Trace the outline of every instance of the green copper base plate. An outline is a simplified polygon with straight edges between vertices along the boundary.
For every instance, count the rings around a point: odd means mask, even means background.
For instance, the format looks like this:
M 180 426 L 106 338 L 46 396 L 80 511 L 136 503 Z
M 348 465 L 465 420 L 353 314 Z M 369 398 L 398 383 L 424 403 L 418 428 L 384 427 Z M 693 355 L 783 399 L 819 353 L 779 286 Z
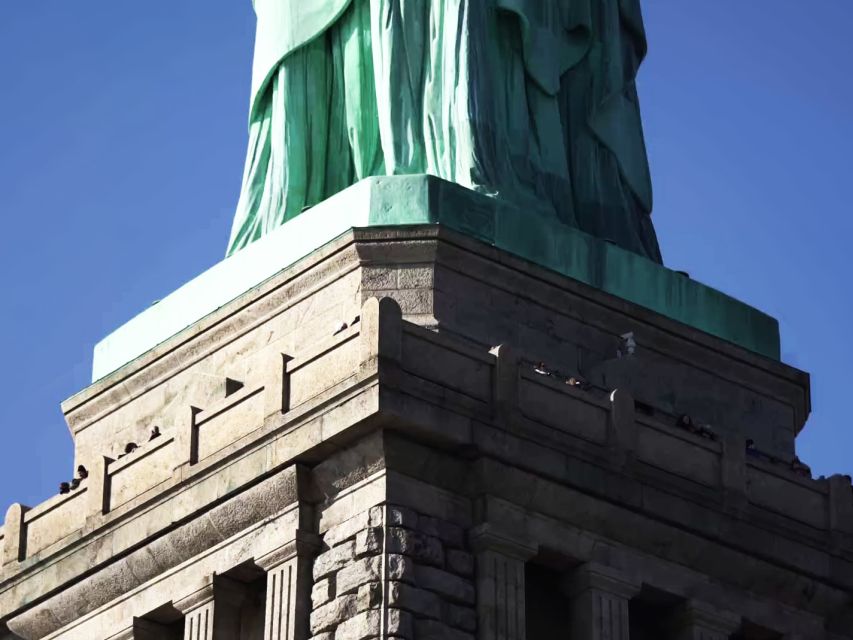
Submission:
M 429 175 L 368 178 L 324 201 L 233 256 L 227 258 L 123 325 L 95 346 L 93 364 L 93 382 L 102 378 L 354 227 L 369 227 L 440 224 L 479 240 L 772 359 L 780 359 L 779 323 L 773 318 L 729 296 L 635 254 L 560 223 L 505 204 L 499 201 Z

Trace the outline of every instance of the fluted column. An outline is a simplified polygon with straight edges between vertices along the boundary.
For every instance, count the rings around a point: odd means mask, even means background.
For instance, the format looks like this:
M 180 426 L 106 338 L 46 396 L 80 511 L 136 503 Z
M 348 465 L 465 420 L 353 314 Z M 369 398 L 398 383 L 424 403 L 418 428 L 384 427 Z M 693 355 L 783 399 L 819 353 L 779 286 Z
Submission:
M 184 614 L 184 640 L 232 640 L 240 637 L 241 615 L 241 607 L 247 596 L 245 586 L 228 579 L 216 576 L 212 582 L 190 595 L 175 603 L 175 607 Z
M 740 618 L 734 614 L 719 610 L 707 604 L 695 601 L 690 601 L 683 606 L 676 616 L 675 640 L 726 640 L 739 629 L 741 622 Z
M 569 577 L 567 583 L 568 592 L 571 599 L 571 638 L 579 640 L 629 640 L 630 629 L 629 605 L 631 600 L 639 591 L 639 586 L 607 567 L 590 563 L 575 570 Z
M 297 532 L 297 539 L 270 554 L 254 562 L 267 572 L 267 583 L 264 640 L 307 640 L 309 636 L 309 619 L 311 610 L 312 566 L 312 559 L 320 546 L 315 535 Z
M 478 640 L 526 640 L 525 562 L 536 553 L 532 546 L 509 539 L 494 532 L 489 526 L 485 524 L 471 533 L 471 545 L 476 554 L 476 572 Z

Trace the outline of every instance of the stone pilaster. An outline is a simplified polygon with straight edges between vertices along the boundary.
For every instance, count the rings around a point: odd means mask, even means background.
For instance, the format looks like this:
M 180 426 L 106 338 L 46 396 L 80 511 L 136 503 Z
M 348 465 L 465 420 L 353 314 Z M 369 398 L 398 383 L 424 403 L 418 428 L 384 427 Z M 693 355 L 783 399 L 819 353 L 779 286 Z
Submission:
M 476 575 L 478 640 L 526 640 L 525 595 L 525 562 L 535 554 L 535 548 L 530 545 L 502 536 L 494 531 L 489 525 L 482 525 L 471 533 L 471 545 L 475 552 L 476 562 Z
M 256 560 L 256 564 L 267 572 L 267 582 L 264 636 L 264 640 L 306 640 L 310 637 L 309 622 L 311 607 L 312 573 L 312 559 L 319 547 L 319 542 L 314 535 L 298 532 L 295 540 L 272 553 Z
M 109 483 L 107 471 L 108 466 L 114 460 L 104 456 L 99 456 L 90 464 L 89 475 L 86 481 L 88 485 L 86 498 L 88 502 L 88 511 L 89 517 L 99 518 L 109 511 L 110 506 L 108 498 L 109 490 Z
M 726 640 L 740 628 L 741 624 L 740 618 L 734 614 L 719 610 L 707 604 L 695 601 L 688 601 L 675 616 L 674 635 L 675 640 Z
M 185 615 L 184 640 L 232 640 L 240 637 L 241 615 L 241 608 L 246 596 L 245 586 L 228 579 L 216 576 L 211 582 L 192 594 L 174 603 L 175 607 Z
M 635 419 L 635 401 L 630 393 L 622 389 L 616 389 L 610 395 L 611 409 L 608 424 L 608 447 L 611 461 L 618 469 L 624 469 L 631 466 L 636 454 L 637 438 L 637 429 Z
M 725 432 L 723 439 L 723 446 L 721 464 L 721 483 L 724 494 L 726 510 L 735 513 L 742 513 L 747 505 L 747 484 L 746 439 L 741 433 Z
M 274 415 L 283 414 L 290 410 L 290 381 L 287 369 L 288 365 L 293 359 L 290 355 L 279 353 L 273 353 L 264 364 L 266 373 L 265 380 L 265 417 L 269 417 Z
M 629 640 L 630 629 L 629 610 L 630 601 L 639 591 L 639 586 L 610 568 L 592 563 L 588 563 L 575 570 L 569 577 L 567 582 L 568 592 L 571 599 L 571 637 L 586 640 Z
M 25 536 L 24 517 L 29 507 L 16 503 L 10 506 L 6 512 L 4 528 L 4 544 L 2 549 L 0 549 L 0 566 L 18 562 L 23 559 L 25 552 Z
M 520 420 L 519 399 L 519 356 L 515 349 L 509 345 L 501 345 L 492 349 L 491 353 L 496 357 L 496 367 L 493 382 L 493 401 L 494 418 L 497 423 L 506 428 L 516 427 Z

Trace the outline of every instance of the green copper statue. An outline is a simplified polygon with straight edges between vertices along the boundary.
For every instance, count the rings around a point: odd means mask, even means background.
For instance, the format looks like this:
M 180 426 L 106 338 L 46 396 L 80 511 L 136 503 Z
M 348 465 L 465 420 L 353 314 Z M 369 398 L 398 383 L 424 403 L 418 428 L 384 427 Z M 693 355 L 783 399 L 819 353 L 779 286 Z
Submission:
M 254 0 L 258 21 L 250 117 L 250 141 L 243 185 L 228 250 L 230 255 L 315 204 L 367 176 L 428 173 L 518 205 L 536 215 L 550 216 L 660 263 L 661 257 L 651 220 L 652 194 L 635 81 L 647 44 L 638 0 Z

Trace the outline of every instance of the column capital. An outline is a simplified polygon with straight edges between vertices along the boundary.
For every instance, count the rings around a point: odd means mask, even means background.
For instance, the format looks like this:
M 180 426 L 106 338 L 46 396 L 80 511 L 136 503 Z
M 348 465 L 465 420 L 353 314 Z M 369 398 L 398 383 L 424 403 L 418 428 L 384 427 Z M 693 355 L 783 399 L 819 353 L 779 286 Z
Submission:
M 564 583 L 564 590 L 568 596 L 573 598 L 586 591 L 596 591 L 605 593 L 629 600 L 638 594 L 642 586 L 640 582 L 618 570 L 603 564 L 590 562 L 582 565 L 570 572 L 566 577 Z
M 173 606 L 180 612 L 185 615 L 213 601 L 214 595 L 214 588 L 212 579 L 209 583 L 205 584 L 195 591 L 190 594 L 179 599 L 173 602 Z
M 705 602 L 694 600 L 689 600 L 680 607 L 673 617 L 673 625 L 676 631 L 681 634 L 677 637 L 689 640 L 696 638 L 716 637 L 727 638 L 740 629 L 742 622 L 740 616 L 732 612 L 719 609 Z
M 491 523 L 484 523 L 472 529 L 469 533 L 469 543 L 472 550 L 476 553 L 488 551 L 494 551 L 522 561 L 527 561 L 538 553 L 538 546 L 529 540 L 523 539 L 497 527 Z
M 215 600 L 218 605 L 240 606 L 245 600 L 247 596 L 247 588 L 245 584 L 223 576 L 213 575 L 207 580 L 195 591 L 173 602 L 173 606 L 184 615 L 207 605 Z
M 280 565 L 296 557 L 313 557 L 319 551 L 322 546 L 321 538 L 316 534 L 300 530 L 296 530 L 294 538 L 273 551 L 255 559 L 254 563 L 264 571 L 268 572 Z

